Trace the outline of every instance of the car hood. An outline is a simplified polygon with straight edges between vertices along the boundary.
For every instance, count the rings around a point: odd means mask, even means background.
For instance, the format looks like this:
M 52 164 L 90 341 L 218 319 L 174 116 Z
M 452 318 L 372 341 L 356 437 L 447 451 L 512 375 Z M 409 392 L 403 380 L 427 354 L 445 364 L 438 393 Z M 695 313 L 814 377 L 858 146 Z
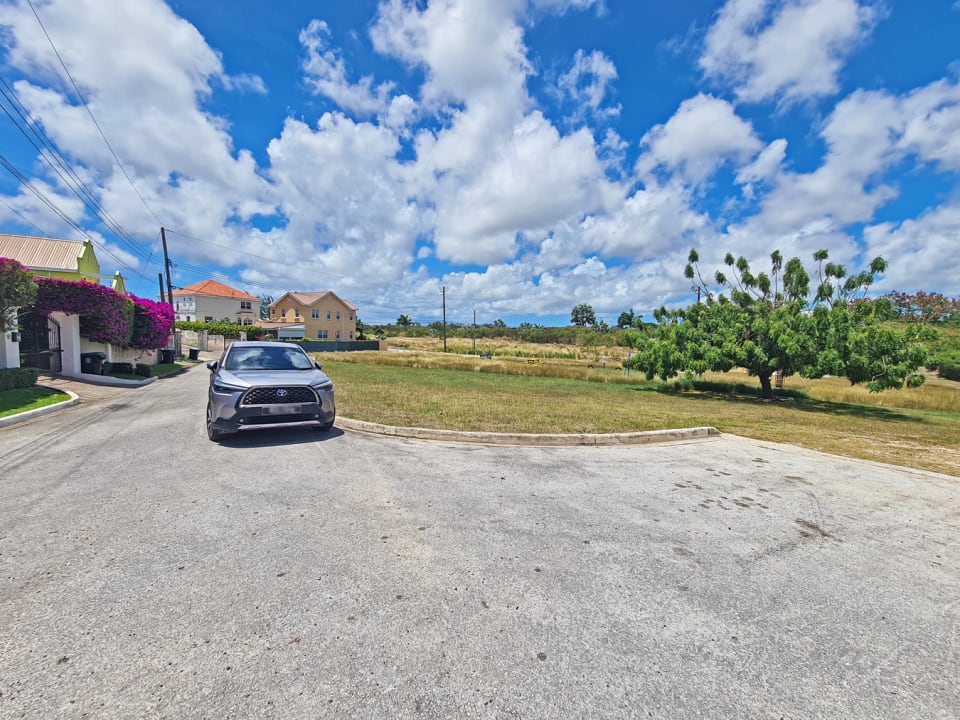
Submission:
M 328 376 L 318 369 L 300 370 L 244 370 L 232 371 L 221 369 L 218 373 L 218 379 L 225 384 L 241 387 L 262 386 L 297 385 L 309 385 L 317 387 L 330 382 Z

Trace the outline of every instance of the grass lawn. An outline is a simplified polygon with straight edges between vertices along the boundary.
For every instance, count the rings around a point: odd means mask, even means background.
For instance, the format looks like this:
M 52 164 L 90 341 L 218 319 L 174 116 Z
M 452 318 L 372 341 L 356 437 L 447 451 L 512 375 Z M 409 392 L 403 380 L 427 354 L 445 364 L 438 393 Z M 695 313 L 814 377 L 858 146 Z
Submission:
M 7 416 L 43 407 L 65 401 L 70 398 L 67 394 L 52 389 L 34 386 L 34 387 L 0 391 L 0 417 Z
M 342 416 L 392 425 L 500 432 L 561 433 L 602 433 L 713 426 L 724 432 L 762 440 L 790 443 L 822 451 L 960 476 L 960 391 L 956 383 L 931 382 L 920 388 L 873 395 L 838 377 L 809 382 L 789 377 L 787 384 L 796 394 L 775 402 L 762 401 L 754 388 L 756 380 L 745 375 L 714 375 L 698 390 L 681 391 L 669 384 L 603 368 L 524 361 L 495 366 L 498 361 L 415 353 L 334 353 L 318 356 L 337 387 L 338 411 Z

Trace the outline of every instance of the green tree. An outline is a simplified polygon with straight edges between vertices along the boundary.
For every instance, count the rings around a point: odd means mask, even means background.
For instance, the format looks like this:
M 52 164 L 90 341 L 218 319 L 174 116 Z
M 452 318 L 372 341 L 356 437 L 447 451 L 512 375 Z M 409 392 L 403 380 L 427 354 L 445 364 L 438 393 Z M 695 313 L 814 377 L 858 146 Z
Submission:
M 396 325 L 403 328 L 408 328 L 414 323 L 406 314 L 401 314 L 396 321 Z
M 617 328 L 623 329 L 633 327 L 636 320 L 634 312 L 631 307 L 630 311 L 621 312 L 617 321 Z
M 20 262 L 7 258 L 0 258 L 0 332 L 16 329 L 17 325 L 16 308 L 31 306 L 34 302 L 37 288 L 32 276 Z
M 595 323 L 595 312 L 591 305 L 582 303 L 575 306 L 571 313 L 571 324 L 584 327 Z
M 701 275 L 698 254 L 692 249 L 684 273 L 705 300 L 681 310 L 667 311 L 664 307 L 654 313 L 659 325 L 653 336 L 637 338 L 639 353 L 629 361 L 629 366 L 645 372 L 648 378 L 658 376 L 665 380 L 682 372 L 700 374 L 709 370 L 725 372 L 740 366 L 759 379 L 763 397 L 773 398 L 772 377 L 777 372 L 783 377 L 795 374 L 813 378 L 829 374 L 847 377 L 853 383 L 866 383 L 871 392 L 923 383 L 923 376 L 916 373 L 926 360 L 926 349 L 920 341 L 931 332 L 917 326 L 903 330 L 888 323 L 895 315 L 892 304 L 887 298 L 868 300 L 864 295 L 887 264 L 882 258 L 874 258 L 868 269 L 849 276 L 845 267 L 830 262 L 824 249 L 815 253 L 817 286 L 811 294 L 811 278 L 798 257 L 784 263 L 780 252 L 772 253 L 770 273 L 754 274 L 745 258 L 726 255 L 727 273 L 718 270 L 713 278 L 721 290 L 717 295 Z

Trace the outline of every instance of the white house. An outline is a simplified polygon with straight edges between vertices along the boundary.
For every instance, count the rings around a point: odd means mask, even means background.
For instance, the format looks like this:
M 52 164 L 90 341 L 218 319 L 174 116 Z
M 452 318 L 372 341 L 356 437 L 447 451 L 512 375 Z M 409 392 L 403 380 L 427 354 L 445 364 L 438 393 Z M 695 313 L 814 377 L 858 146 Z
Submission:
M 206 280 L 173 291 L 175 317 L 177 321 L 196 322 L 229 322 L 248 326 L 257 324 L 260 318 L 260 298 L 212 280 Z

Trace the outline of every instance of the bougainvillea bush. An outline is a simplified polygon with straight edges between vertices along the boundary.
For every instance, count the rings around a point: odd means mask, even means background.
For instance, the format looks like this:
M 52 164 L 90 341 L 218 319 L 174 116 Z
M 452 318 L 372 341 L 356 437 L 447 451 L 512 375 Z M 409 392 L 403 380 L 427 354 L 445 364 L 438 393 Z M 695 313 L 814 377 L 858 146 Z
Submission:
M 173 310 L 168 306 L 133 296 L 125 296 L 106 286 L 84 281 L 72 281 L 48 278 L 36 278 L 37 292 L 35 308 L 46 316 L 55 311 L 78 315 L 80 319 L 80 336 L 93 341 L 108 343 L 122 347 L 149 349 L 165 346 L 174 322 Z
M 169 336 L 173 329 L 175 317 L 171 305 L 129 295 L 134 304 L 133 330 L 129 347 L 139 349 L 152 349 L 166 346 Z

